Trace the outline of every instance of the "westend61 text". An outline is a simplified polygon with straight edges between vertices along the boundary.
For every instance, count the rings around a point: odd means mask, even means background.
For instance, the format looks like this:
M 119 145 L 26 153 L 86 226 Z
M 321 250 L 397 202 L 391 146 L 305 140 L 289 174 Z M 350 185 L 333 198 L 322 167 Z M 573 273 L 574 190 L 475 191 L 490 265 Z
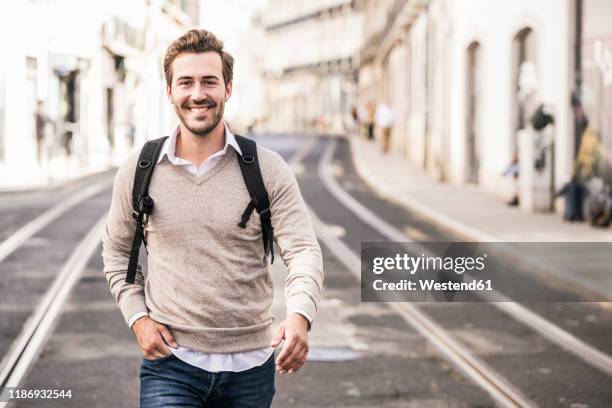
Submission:
M 386 282 L 380 279 L 373 282 L 373 289 L 379 291 L 416 291 L 416 290 L 431 291 L 493 291 L 492 287 L 491 280 L 475 280 L 468 282 L 454 282 L 452 281 L 440 282 L 433 280 L 418 280 L 419 284 L 413 281 L 405 280 L 401 280 L 397 282 Z

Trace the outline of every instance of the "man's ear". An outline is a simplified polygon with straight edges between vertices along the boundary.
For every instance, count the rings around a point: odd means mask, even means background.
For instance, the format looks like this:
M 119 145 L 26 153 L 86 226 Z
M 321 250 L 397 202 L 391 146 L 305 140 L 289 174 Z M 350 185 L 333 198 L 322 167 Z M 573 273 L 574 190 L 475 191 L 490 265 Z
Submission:
M 173 104 L 173 100 L 171 91 L 171 87 L 172 86 L 168 85 L 166 87 L 166 92 L 168 100 Z
M 232 81 L 229 81 L 226 86 L 226 94 L 225 101 L 227 102 L 230 98 L 232 94 L 232 85 L 233 85 Z

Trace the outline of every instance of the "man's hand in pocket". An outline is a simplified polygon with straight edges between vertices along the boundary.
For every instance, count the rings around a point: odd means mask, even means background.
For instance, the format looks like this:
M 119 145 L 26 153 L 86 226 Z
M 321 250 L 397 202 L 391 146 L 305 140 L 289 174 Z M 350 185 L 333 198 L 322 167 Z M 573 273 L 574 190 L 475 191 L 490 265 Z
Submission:
M 152 360 L 168 356 L 171 352 L 168 346 L 176 348 L 177 344 L 166 326 L 157 322 L 148 316 L 144 316 L 135 321 L 131 328 L 136 337 L 145 358 Z

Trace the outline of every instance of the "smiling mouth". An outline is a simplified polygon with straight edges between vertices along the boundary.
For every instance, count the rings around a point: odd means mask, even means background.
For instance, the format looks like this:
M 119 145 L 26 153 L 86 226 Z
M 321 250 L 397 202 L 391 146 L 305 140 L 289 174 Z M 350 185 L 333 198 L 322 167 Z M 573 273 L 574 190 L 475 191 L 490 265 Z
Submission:
M 209 110 L 211 108 L 207 106 L 200 106 L 198 107 L 193 107 L 187 108 L 191 111 L 194 112 L 204 112 Z

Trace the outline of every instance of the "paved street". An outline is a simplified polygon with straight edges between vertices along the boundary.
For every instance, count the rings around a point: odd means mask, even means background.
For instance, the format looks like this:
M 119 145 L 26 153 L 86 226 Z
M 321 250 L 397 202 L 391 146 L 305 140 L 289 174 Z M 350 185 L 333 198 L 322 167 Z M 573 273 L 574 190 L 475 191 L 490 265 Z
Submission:
M 502 398 L 510 398 L 516 406 L 565 407 L 575 408 L 607 406 L 612 399 L 612 377 L 605 364 L 612 354 L 612 309 L 607 302 L 582 302 L 585 293 L 591 293 L 591 280 L 542 279 L 542 273 L 530 270 L 527 263 L 518 264 L 509 259 L 497 269 L 499 274 L 515 278 L 519 286 L 541 293 L 571 297 L 578 301 L 517 304 L 528 311 L 519 313 L 501 305 L 480 302 L 416 304 L 361 302 L 360 279 L 348 258 L 360 255 L 361 243 L 392 241 L 389 230 L 379 227 L 384 222 L 414 241 L 460 241 L 466 238 L 453 223 L 437 222 L 399 200 L 392 200 L 363 177 L 354 162 L 355 148 L 344 138 L 289 135 L 257 136 L 258 142 L 279 152 L 293 166 L 303 195 L 312 211 L 324 256 L 325 281 L 322 300 L 310 337 L 309 361 L 296 375 L 277 375 L 274 407 L 479 407 L 500 406 Z M 21 387 L 32 389 L 71 389 L 71 400 L 31 400 L 13 404 L 17 407 L 138 407 L 140 350 L 112 298 L 102 271 L 101 248 L 99 244 L 78 271 L 78 278 L 23 375 Z M 17 340 L 67 261 L 109 208 L 113 173 L 105 173 L 57 190 L 2 195 L 0 199 L 0 238 L 5 241 L 34 218 L 94 184 L 99 186 L 28 238 L 0 262 L 0 352 L 6 365 Z M 274 313 L 278 322 L 284 318 L 283 284 L 286 273 L 281 261 L 270 267 L 275 286 Z M 346 205 L 351 199 L 375 215 L 375 219 Z M 329 180 L 350 196 L 340 201 Z M 370 152 L 368 165 L 383 159 Z M 584 346 L 568 347 L 567 337 Z M 602 284 L 601 295 L 612 289 Z M 140 258 L 146 266 L 144 248 Z M 534 320 L 532 314 L 549 324 Z

